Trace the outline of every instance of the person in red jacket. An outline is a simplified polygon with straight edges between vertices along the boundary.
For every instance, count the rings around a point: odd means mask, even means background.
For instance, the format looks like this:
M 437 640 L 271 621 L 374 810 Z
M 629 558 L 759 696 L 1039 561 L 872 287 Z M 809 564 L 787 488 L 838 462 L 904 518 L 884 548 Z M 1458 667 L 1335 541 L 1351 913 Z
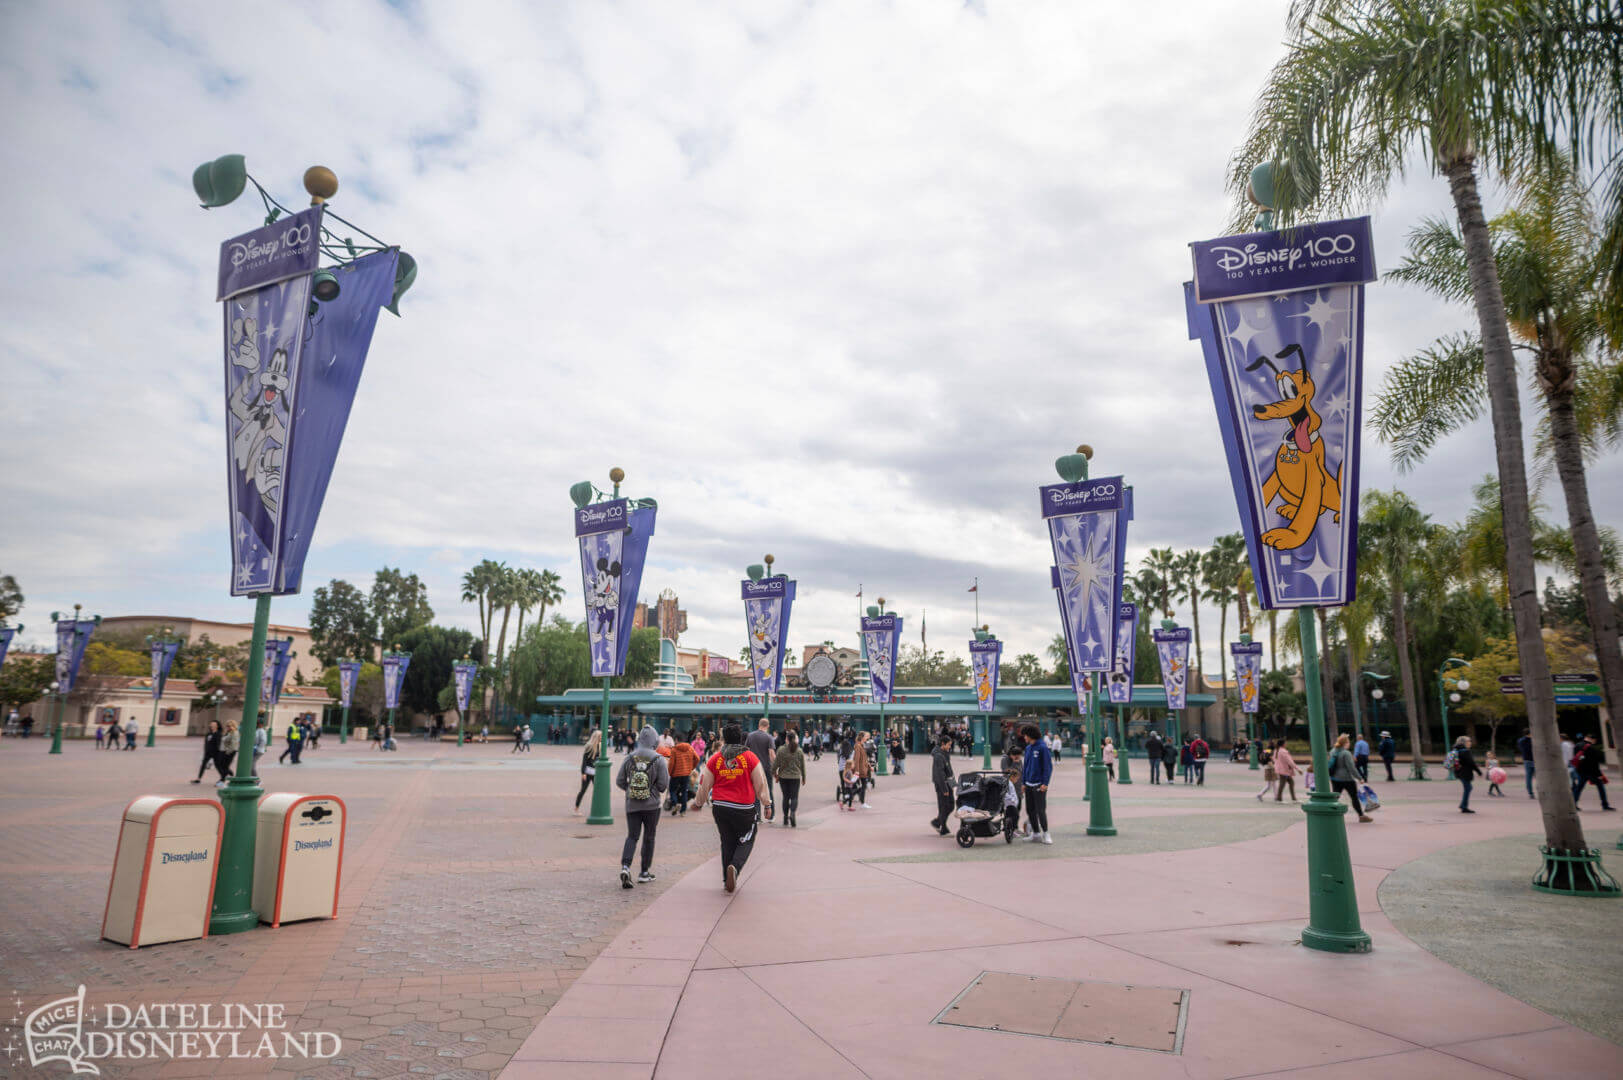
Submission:
M 713 801 L 712 814 L 719 832 L 724 888 L 730 893 L 736 890 L 738 878 L 751 852 L 762 804 L 770 815 L 772 804 L 763 766 L 757 756 L 743 745 L 743 732 L 739 724 L 727 724 L 723 731 L 723 747 L 708 760 L 701 772 L 700 787 L 692 805 L 701 810 L 708 796 Z
M 688 802 L 692 795 L 691 776 L 699 764 L 699 757 L 691 744 L 685 741 L 674 744 L 669 753 L 669 766 L 671 778 L 671 799 L 674 813 L 680 816 L 685 814 Z
M 1197 734 L 1190 747 L 1191 757 L 1195 770 L 1197 787 L 1204 784 L 1204 771 L 1210 755 L 1210 748 L 1208 743 Z

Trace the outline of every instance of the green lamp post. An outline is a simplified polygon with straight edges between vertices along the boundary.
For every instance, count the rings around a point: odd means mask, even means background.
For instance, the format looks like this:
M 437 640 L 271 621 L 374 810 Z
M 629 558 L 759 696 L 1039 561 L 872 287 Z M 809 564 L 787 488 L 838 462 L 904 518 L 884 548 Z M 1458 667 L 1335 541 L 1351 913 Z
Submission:
M 225 813 L 209 934 L 220 935 L 246 931 L 258 925 L 259 919 L 251 904 L 253 870 L 256 834 L 256 808 L 264 790 L 253 770 L 253 738 L 239 738 L 237 767 L 219 793 Z M 239 731 L 254 732 L 259 717 L 268 625 L 272 594 L 256 594 L 254 628 L 250 644 L 243 696 L 243 710 Z
M 51 691 L 56 697 L 55 721 L 49 754 L 58 755 L 63 752 L 63 728 L 66 697 L 70 694 L 77 675 L 77 659 L 82 656 L 83 642 L 101 622 L 101 616 L 92 616 L 89 629 L 80 617 L 82 605 L 74 604 L 74 639 L 69 645 L 72 659 L 68 668 L 68 681 L 65 685 L 55 680 L 51 685 Z M 61 612 L 51 612 L 52 624 L 59 624 Z M 62 643 L 59 632 L 59 648 Z
M 1462 700 L 1459 691 L 1468 691 L 1471 684 L 1462 674 L 1450 680 L 1446 674 L 1454 667 L 1470 667 L 1471 663 L 1455 656 L 1444 661 L 1436 673 L 1445 751 L 1452 746 L 1448 720 L 1450 702 L 1457 704 Z
M 163 665 L 154 675 L 153 711 L 145 745 L 148 749 L 155 747 L 155 736 L 161 696 L 167 675 L 167 666 Z M 176 643 L 170 627 L 164 627 L 159 635 L 146 635 L 145 642 L 150 652 L 155 646 L 166 646 Z
M 402 662 L 399 678 L 395 693 L 395 700 L 397 705 L 399 694 L 402 689 L 406 673 L 412 654 L 411 650 L 402 650 L 397 642 L 392 650 L 383 654 L 386 668 L 389 661 Z M 390 705 L 388 709 L 388 720 L 392 735 L 397 732 L 396 717 L 396 705 Z

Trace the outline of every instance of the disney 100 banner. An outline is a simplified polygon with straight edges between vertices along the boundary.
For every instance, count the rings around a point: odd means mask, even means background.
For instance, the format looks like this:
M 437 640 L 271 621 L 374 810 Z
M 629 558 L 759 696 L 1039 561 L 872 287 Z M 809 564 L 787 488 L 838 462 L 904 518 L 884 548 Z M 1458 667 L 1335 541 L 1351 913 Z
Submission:
M 1262 642 L 1237 642 L 1230 645 L 1233 668 L 1243 713 L 1253 714 L 1258 712 L 1260 667 Z
M 1055 563 L 1051 571 L 1058 596 L 1073 683 L 1081 707 L 1085 708 L 1082 673 L 1110 671 L 1114 666 L 1117 643 L 1116 615 L 1121 604 L 1122 570 L 1128 522 L 1132 519 L 1131 490 L 1120 476 L 1043 486 L 1040 490 L 1042 516 L 1048 523 Z
M 994 637 L 972 639 L 968 644 L 971 661 L 971 673 L 977 709 L 983 712 L 992 712 L 995 708 L 999 680 L 1002 643 Z
M 224 325 L 226 413 L 231 543 L 233 555 L 231 595 L 286 594 L 299 592 L 303 568 L 380 310 L 392 297 L 398 250 L 391 248 L 330 268 L 340 287 L 337 295 L 323 302 L 312 295 L 312 278 L 321 254 L 322 209 L 319 205 L 222 243 L 219 276 Z
M 654 531 L 656 508 L 648 503 L 621 498 L 588 505 L 575 510 L 575 530 L 579 545 L 593 678 L 623 675 L 631 636 L 631 624 L 649 541 Z
M 1361 412 L 1364 284 L 1376 278 L 1368 217 L 1228 237 L 1193 244 L 1194 280 L 1184 285 L 1189 334 L 1201 343 L 1261 607 L 1341 606 L 1354 600 Z
M 742 580 L 742 596 L 745 606 L 752 677 L 755 692 L 766 696 L 780 691 L 792 607 L 795 596 L 795 582 L 781 575 L 755 580 Z
M 1136 635 L 1138 619 L 1138 607 L 1129 603 L 1122 603 L 1117 606 L 1115 658 L 1110 670 L 1107 690 L 1109 702 L 1113 704 L 1131 704 L 1136 665 Z
M 901 616 L 894 614 L 885 614 L 877 616 L 863 616 L 860 624 L 869 675 L 872 701 L 877 704 L 889 704 L 892 699 L 895 671 L 903 620 Z

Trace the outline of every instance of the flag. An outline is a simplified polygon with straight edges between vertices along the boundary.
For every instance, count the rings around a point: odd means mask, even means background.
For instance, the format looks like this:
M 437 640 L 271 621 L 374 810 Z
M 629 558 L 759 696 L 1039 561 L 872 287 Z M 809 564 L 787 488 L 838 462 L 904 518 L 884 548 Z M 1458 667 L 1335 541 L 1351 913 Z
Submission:
M 756 580 L 743 579 L 741 595 L 745 605 L 749 656 L 755 692 L 765 695 L 776 693 L 781 689 L 783 667 L 788 638 L 791 610 L 796 592 L 796 582 L 780 575 Z
M 1189 337 L 1200 341 L 1256 587 L 1263 608 L 1345 605 L 1355 599 L 1365 283 L 1376 279 L 1369 217 L 1215 239 L 1191 245 L 1195 277 L 1184 285 Z
M 971 586 L 966 592 L 974 593 L 978 592 L 978 580 L 977 583 Z
M 262 705 L 273 706 L 278 704 L 287 669 L 290 660 L 292 642 L 290 638 L 268 639 L 265 644 L 261 697 Z
M 400 692 L 410 661 L 410 654 L 401 653 L 399 654 L 386 654 L 383 659 L 383 675 L 385 695 L 385 707 L 392 710 L 398 708 Z
M 173 663 L 180 646 L 180 641 L 153 641 L 150 648 L 152 695 L 154 701 L 161 699 Z
M 60 694 L 66 695 L 73 689 L 90 637 L 98 625 L 96 620 L 67 618 L 58 620 L 56 629 L 58 648 L 55 661 L 55 674 Z
M 1108 683 L 1108 697 L 1110 702 L 1116 704 L 1130 704 L 1136 671 L 1136 635 L 1138 614 L 1136 604 L 1122 603 L 1117 607 L 1115 656 Z
M 20 628 L 0 626 L 0 665 L 3 665 L 5 657 L 13 638 Z
M 470 661 L 460 661 L 453 665 L 453 672 L 457 707 L 460 712 L 466 714 L 470 701 L 472 687 L 478 671 L 478 663 Z
M 892 698 L 898 644 L 902 631 L 903 618 L 893 613 L 877 616 L 865 616 L 860 621 L 861 635 L 868 668 L 872 701 L 877 704 L 888 704 Z
M 1238 691 L 1243 713 L 1252 714 L 1258 712 L 1259 692 L 1259 673 L 1262 642 L 1237 642 L 1230 645 Z
M 1131 496 L 1121 476 L 1044 486 L 1040 490 L 1042 515 L 1048 525 L 1055 562 L 1053 584 L 1058 591 L 1070 667 L 1074 673 L 1110 671 L 1116 645 L 1115 614 L 1121 602 L 1122 568 L 1127 523 L 1131 518 Z

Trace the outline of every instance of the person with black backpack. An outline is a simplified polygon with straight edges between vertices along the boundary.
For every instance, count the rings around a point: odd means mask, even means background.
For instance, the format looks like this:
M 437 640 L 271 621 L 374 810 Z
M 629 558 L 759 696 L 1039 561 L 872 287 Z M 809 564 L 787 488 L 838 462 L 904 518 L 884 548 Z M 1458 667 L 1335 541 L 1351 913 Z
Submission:
M 622 762 L 615 784 L 626 793 L 625 812 L 628 834 L 623 848 L 620 881 L 624 889 L 632 888 L 631 861 L 641 834 L 641 871 L 636 881 L 642 883 L 654 882 L 655 876 L 651 871 L 662 797 L 670 783 L 666 759 L 657 752 L 659 737 L 653 726 L 645 726 L 638 737 L 635 749 Z

